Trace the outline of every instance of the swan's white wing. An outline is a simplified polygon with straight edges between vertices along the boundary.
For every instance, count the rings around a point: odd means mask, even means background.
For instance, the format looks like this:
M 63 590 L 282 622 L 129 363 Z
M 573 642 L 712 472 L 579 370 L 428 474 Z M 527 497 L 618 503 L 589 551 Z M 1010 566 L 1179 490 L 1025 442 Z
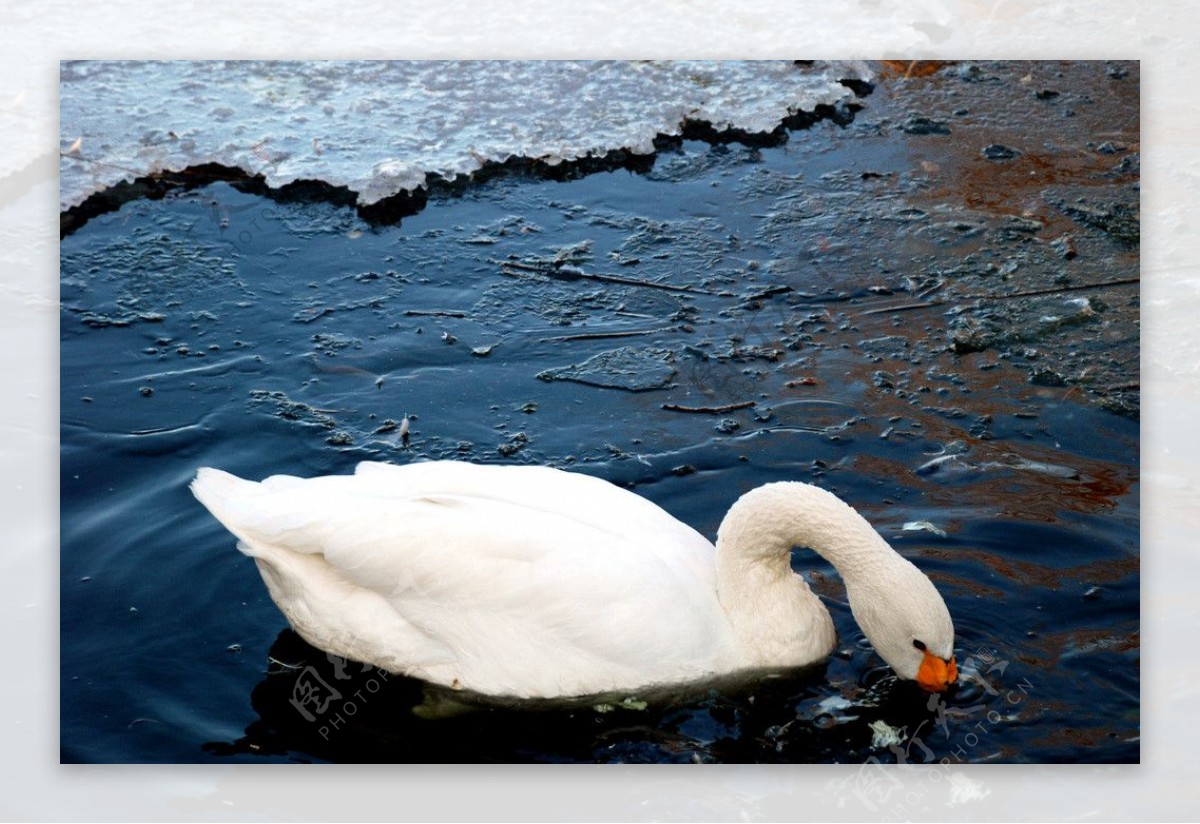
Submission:
M 536 466 L 512 466 L 478 465 L 455 461 L 435 461 L 401 466 L 374 462 L 361 462 L 356 468 L 355 483 L 379 496 L 405 498 L 423 495 L 450 494 L 502 501 L 540 511 L 569 514 L 581 523 L 616 531 L 628 537 L 659 535 L 669 546 L 708 543 L 701 535 L 648 500 L 601 479 L 583 474 Z
M 276 577 L 307 576 L 302 583 L 268 582 L 273 593 L 308 601 L 300 613 L 317 631 L 324 648 L 357 646 L 357 657 L 436 681 L 492 693 L 556 695 L 696 678 L 721 665 L 729 646 L 728 630 L 716 600 L 711 544 L 646 500 L 594 478 L 533 467 L 484 467 L 444 462 L 397 467 L 363 464 L 355 475 L 311 479 L 271 478 L 259 485 L 236 481 L 237 495 L 212 493 L 231 476 L 200 474 L 196 493 Z M 296 608 L 279 603 L 295 625 Z M 336 643 L 330 634 L 354 636 Z M 304 590 L 320 587 L 319 598 Z

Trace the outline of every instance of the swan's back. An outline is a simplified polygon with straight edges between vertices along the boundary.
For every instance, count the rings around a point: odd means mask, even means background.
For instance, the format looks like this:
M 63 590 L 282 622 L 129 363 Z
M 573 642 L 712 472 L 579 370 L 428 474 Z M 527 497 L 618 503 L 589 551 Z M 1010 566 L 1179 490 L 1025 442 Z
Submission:
M 484 466 L 455 462 L 431 462 L 400 466 L 360 463 L 354 475 L 302 479 L 279 475 L 256 484 L 213 469 L 201 469 L 191 487 L 197 496 L 240 541 L 239 547 L 256 560 L 272 597 L 300 635 L 320 649 L 435 682 L 497 695 L 536 696 L 575 695 L 692 680 L 737 667 L 737 653 L 717 598 L 712 544 L 646 499 L 593 477 L 541 467 Z

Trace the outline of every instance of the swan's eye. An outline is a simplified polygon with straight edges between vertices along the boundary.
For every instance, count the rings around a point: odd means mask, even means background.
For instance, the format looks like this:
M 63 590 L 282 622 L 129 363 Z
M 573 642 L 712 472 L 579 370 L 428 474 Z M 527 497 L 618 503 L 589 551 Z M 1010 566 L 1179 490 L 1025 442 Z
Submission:
M 912 643 L 915 648 L 921 651 L 926 651 L 926 645 L 919 640 L 914 639 Z

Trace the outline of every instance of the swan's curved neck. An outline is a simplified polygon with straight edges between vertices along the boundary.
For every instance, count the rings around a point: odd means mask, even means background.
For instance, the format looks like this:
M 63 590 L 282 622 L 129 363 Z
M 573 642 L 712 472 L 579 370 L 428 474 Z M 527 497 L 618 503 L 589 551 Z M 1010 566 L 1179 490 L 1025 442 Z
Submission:
M 718 531 L 716 562 L 718 598 L 743 644 L 755 647 L 766 644 L 775 650 L 762 653 L 767 657 L 778 656 L 781 646 L 798 646 L 797 658 L 828 653 L 835 643 L 832 621 L 827 611 L 800 576 L 791 570 L 790 553 L 793 546 L 810 547 L 833 565 L 847 585 L 885 563 L 895 554 L 864 518 L 833 494 L 814 486 L 794 481 L 764 485 L 740 497 L 725 517 Z

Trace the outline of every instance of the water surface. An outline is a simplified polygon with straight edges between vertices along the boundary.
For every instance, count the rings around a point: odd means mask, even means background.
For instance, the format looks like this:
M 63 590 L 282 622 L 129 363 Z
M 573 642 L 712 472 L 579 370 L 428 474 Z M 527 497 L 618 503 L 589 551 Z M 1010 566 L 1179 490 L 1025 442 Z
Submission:
M 776 146 L 684 141 L 639 175 L 620 169 L 565 182 L 502 175 L 390 226 L 369 225 L 350 207 L 299 199 L 267 199 L 222 182 L 128 203 L 65 237 L 61 248 L 62 756 L 65 761 L 899 761 L 1137 761 L 1139 752 L 1138 429 L 1126 406 L 1100 404 L 1090 385 L 1036 379 L 1044 363 L 1125 362 L 1137 352 L 1118 311 L 1070 314 L 1074 294 L 1045 296 L 1024 336 L 955 352 L 953 305 L 874 311 L 913 302 L 939 278 L 964 291 L 1015 259 L 1036 286 L 1057 230 L 1070 225 L 1082 259 L 1073 277 L 1115 278 L 1136 268 L 1136 252 L 1058 210 L 1040 230 L 1016 226 L 1011 202 L 965 204 L 921 186 L 923 144 L 877 132 L 863 113 L 849 126 L 824 121 Z M 646 496 L 711 538 L 730 503 L 752 486 L 785 478 L 816 482 L 847 499 L 938 584 L 954 617 L 964 688 L 940 704 L 893 678 L 856 629 L 834 570 L 800 549 L 792 561 L 829 605 L 840 635 L 838 652 L 819 667 L 656 695 L 611 697 L 581 705 L 495 706 L 455 713 L 417 683 L 325 658 L 288 631 L 252 564 L 186 489 L 197 467 L 216 466 L 250 478 L 349 472 L 360 459 L 406 462 L 430 458 L 550 465 L 601 476 Z M 298 679 L 315 677 L 340 696 L 309 718 L 293 703 Z M 1136 289 L 1106 291 L 1107 306 L 1136 304 Z M 901 731 L 902 744 L 879 743 L 871 722 Z M 713 415 L 677 409 L 742 407 Z

